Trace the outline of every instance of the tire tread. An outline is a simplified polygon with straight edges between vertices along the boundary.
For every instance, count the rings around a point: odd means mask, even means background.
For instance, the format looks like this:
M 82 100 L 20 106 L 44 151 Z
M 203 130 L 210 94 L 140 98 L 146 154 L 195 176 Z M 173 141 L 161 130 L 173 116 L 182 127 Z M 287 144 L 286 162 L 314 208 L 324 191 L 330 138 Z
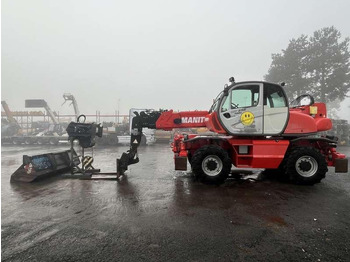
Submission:
M 328 171 L 327 165 L 326 161 L 324 157 L 320 152 L 320 151 L 315 148 L 311 147 L 297 147 L 292 149 L 285 164 L 285 169 L 287 174 L 290 181 L 296 184 L 311 185 L 322 182 L 320 181 L 325 178 L 325 176 Z M 298 174 L 295 168 L 295 164 L 299 157 L 309 155 L 317 161 L 318 165 L 318 169 L 316 173 L 311 177 L 304 177 Z
M 191 162 L 193 173 L 198 177 L 200 181 L 204 183 L 217 184 L 223 183 L 226 179 L 231 170 L 232 163 L 226 151 L 222 148 L 218 146 L 214 145 L 205 145 L 196 151 L 191 158 Z M 208 176 L 203 172 L 202 167 L 202 162 L 204 158 L 209 155 L 215 155 L 219 156 L 223 164 L 223 168 L 221 172 L 217 176 L 213 177 Z

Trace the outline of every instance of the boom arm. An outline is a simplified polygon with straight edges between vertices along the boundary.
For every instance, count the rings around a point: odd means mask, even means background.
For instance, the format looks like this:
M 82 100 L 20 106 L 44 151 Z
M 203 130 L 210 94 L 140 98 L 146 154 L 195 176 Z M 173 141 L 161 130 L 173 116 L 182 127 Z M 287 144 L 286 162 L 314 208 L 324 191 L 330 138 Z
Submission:
M 142 135 L 142 128 L 159 129 L 167 130 L 171 130 L 175 128 L 182 128 L 205 127 L 205 119 L 208 114 L 208 111 L 195 111 L 173 112 L 173 110 L 166 111 L 160 110 L 162 111 L 151 111 L 133 112 L 136 116 L 132 118 L 132 123 L 130 143 L 130 149 L 126 152 L 123 153 L 120 159 L 117 159 L 117 171 L 118 175 L 123 175 L 127 169 L 129 165 L 134 164 L 139 162 L 138 154 L 137 153 L 137 149 L 140 144 Z
M 77 119 L 80 114 L 79 113 L 78 105 L 77 102 L 75 98 L 72 94 L 68 93 L 64 93 L 63 96 L 63 97 L 65 101 L 63 104 L 67 101 L 72 101 L 73 106 L 76 117 Z

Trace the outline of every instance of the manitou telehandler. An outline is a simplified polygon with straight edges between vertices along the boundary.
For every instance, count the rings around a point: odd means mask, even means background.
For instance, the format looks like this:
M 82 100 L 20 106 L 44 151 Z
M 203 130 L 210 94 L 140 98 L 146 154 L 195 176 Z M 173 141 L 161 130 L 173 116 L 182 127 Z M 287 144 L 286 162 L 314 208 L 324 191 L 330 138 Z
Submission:
M 207 136 L 183 134 L 176 135 L 172 144 L 176 170 L 187 170 L 187 159 L 194 173 L 201 181 L 211 183 L 222 183 L 230 174 L 232 165 L 238 168 L 264 168 L 287 178 L 294 183 L 311 185 L 320 182 L 325 176 L 328 170 L 327 166 L 335 166 L 335 172 L 347 172 L 348 161 L 344 154 L 336 152 L 337 141 L 335 137 L 321 136 L 322 132 L 332 129 L 332 122 L 327 116 L 325 103 L 315 103 L 310 95 L 301 96 L 289 104 L 282 84 L 280 85 L 272 83 L 256 81 L 235 83 L 234 79 L 230 77 L 230 83 L 225 86 L 223 91 L 218 95 L 209 111 L 192 111 L 178 112 L 162 110 L 158 111 L 135 113 L 137 116 L 133 118 L 130 150 L 122 154 L 121 158 L 117 160 L 117 170 L 119 175 L 124 174 L 130 164 L 140 162 L 137 153 L 143 127 L 166 130 L 171 130 L 175 128 L 185 128 L 206 127 L 216 135 Z

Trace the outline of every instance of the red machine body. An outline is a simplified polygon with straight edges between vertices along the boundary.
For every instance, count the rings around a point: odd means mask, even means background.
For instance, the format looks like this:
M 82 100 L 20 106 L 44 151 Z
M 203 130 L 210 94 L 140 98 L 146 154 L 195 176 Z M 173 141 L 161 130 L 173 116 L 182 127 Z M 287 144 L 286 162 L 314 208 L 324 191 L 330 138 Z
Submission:
M 326 105 L 322 103 L 314 103 L 313 98 L 308 95 L 301 96 L 289 105 L 282 86 L 271 83 L 254 81 L 250 82 L 233 83 L 225 86 L 224 91 L 219 94 L 209 111 L 191 111 L 175 112 L 171 110 L 145 115 L 135 122 L 134 129 L 140 131 L 144 127 L 168 130 L 179 128 L 193 128 L 206 127 L 211 131 L 212 135 L 184 134 L 176 134 L 171 145 L 174 156 L 176 170 L 187 170 L 187 160 L 192 167 L 192 171 L 204 182 L 223 182 L 227 177 L 233 165 L 238 168 L 263 168 L 276 171 L 297 183 L 304 184 L 314 184 L 324 178 L 327 171 L 327 166 L 335 166 L 335 172 L 347 172 L 348 163 L 345 155 L 336 151 L 336 138 L 318 135 L 322 132 L 332 129 L 331 119 L 327 118 Z M 133 146 L 130 151 L 135 155 L 137 147 Z M 132 141 L 136 140 L 132 136 Z
M 206 126 L 205 121 L 205 119 L 208 115 L 208 111 L 194 111 L 174 112 L 173 110 L 169 110 L 162 113 L 156 122 L 156 127 L 157 129 L 168 130 L 172 130 L 175 128 L 187 128 L 204 127 Z
M 327 118 L 326 105 L 323 103 L 315 103 L 311 106 L 305 106 L 297 108 L 291 108 L 289 112 L 290 112 L 290 118 L 287 127 L 283 134 L 295 134 L 299 135 L 304 134 L 310 134 L 325 131 L 332 129 L 332 124 L 331 119 Z

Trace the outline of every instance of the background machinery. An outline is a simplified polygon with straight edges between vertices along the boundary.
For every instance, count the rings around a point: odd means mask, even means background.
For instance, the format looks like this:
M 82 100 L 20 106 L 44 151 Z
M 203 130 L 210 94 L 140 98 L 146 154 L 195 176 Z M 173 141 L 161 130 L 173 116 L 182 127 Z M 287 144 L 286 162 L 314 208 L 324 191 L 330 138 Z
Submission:
M 337 136 L 339 140 L 338 143 L 341 145 L 345 145 L 350 146 L 350 126 L 347 120 L 339 119 L 333 119 L 332 122 L 333 127 L 329 132 L 328 130 L 327 135 Z
M 65 100 L 63 104 L 62 105 L 66 103 L 67 101 L 71 101 L 71 106 L 72 104 L 74 109 L 75 115 L 76 120 L 78 118 L 80 114 L 77 102 L 75 98 L 72 94 L 68 93 L 64 93 L 63 96 L 64 100 Z
M 47 114 L 51 120 L 51 122 L 44 121 L 40 122 L 30 122 L 24 123 L 25 127 L 23 127 L 23 122 L 22 120 L 22 127 L 14 117 L 7 104 L 5 101 L 2 101 L 2 105 L 4 109 L 7 119 L 2 119 L 2 135 L 1 140 L 2 144 L 11 144 L 15 145 L 24 144 L 30 145 L 35 144 L 40 144 L 38 145 L 46 144 L 57 145 L 60 140 L 67 140 L 67 137 L 64 126 L 58 120 L 53 112 L 47 104 L 45 100 L 39 99 L 25 101 L 25 106 L 31 108 L 45 108 Z
M 104 121 L 103 126 L 104 131 L 100 139 L 98 139 L 97 143 L 101 145 L 110 145 L 114 146 L 118 144 L 119 140 L 118 139 L 118 134 L 119 134 L 116 127 L 115 128 L 115 123 L 111 122 L 105 122 Z M 69 93 L 65 93 L 64 92 L 63 97 L 65 101 L 62 105 L 66 103 L 67 101 L 71 101 L 71 105 L 73 105 L 75 115 L 75 119 L 77 120 L 80 114 L 77 101 L 73 95 Z
M 58 144 L 60 140 L 66 140 L 67 138 L 65 128 L 59 121 L 56 117 L 54 113 L 48 105 L 46 101 L 42 99 L 27 99 L 29 100 L 25 100 L 25 107 L 28 108 L 44 108 L 46 111 L 52 122 L 47 128 L 38 132 L 34 134 L 36 138 L 28 138 L 30 144 L 36 143 L 39 144 Z
M 9 137 L 14 136 L 18 134 L 21 128 L 17 121 L 14 117 L 7 104 L 6 101 L 1 101 L 2 106 L 6 115 L 6 119 L 4 118 L 1 119 L 1 136 L 4 137 Z
M 311 185 L 320 182 L 325 176 L 328 170 L 328 166 L 335 166 L 335 172 L 347 172 L 348 161 L 344 155 L 336 152 L 337 141 L 335 137 L 326 136 L 322 137 L 319 133 L 332 129 L 332 122 L 327 116 L 325 103 L 315 103 L 312 97 L 308 95 L 302 95 L 289 105 L 287 98 L 282 86 L 272 83 L 256 81 L 235 83 L 232 77 L 229 83 L 214 101 L 209 111 L 192 111 L 176 112 L 172 110 L 166 111 L 153 111 L 136 113 L 132 123 L 132 131 L 129 150 L 122 155 L 118 162 L 117 169 L 120 175 L 127 171 L 128 165 L 140 162 L 136 151 L 141 140 L 142 129 L 145 127 L 154 129 L 171 130 L 175 128 L 195 128 L 206 127 L 215 135 L 181 134 L 175 135 L 172 145 L 176 170 L 187 170 L 187 160 L 192 168 L 193 173 L 203 182 L 214 183 L 222 183 L 230 174 L 232 165 L 238 168 L 264 168 L 268 171 L 275 172 L 295 183 Z
M 45 100 L 41 99 L 29 99 L 25 101 L 25 108 L 45 108 L 46 114 L 40 111 L 35 112 L 40 112 L 42 116 L 48 116 L 45 121 L 33 121 L 33 118 L 30 118 L 32 112 L 24 112 L 28 120 L 18 122 L 14 116 L 19 112 L 12 113 L 9 108 L 6 102 L 2 100 L 2 105 L 4 109 L 3 116 L 6 115 L 2 119 L 2 144 L 19 145 L 23 144 L 30 145 L 36 144 L 41 145 L 47 144 L 52 145 L 57 145 L 63 142 L 68 143 L 68 137 L 65 130 L 68 124 L 67 117 L 62 123 L 62 117 L 60 118 L 53 112 Z M 148 111 L 145 109 L 134 109 L 129 110 L 129 115 L 124 117 L 123 123 L 109 122 L 103 122 L 103 134 L 101 138 L 97 139 L 96 144 L 101 145 L 116 146 L 119 144 L 128 144 L 130 140 L 131 120 L 135 112 Z M 75 98 L 72 94 L 66 93 L 63 96 L 64 100 L 64 104 L 69 100 L 74 109 L 75 121 L 79 115 L 79 111 L 78 104 Z M 154 130 L 150 130 L 144 129 L 141 141 L 142 145 L 150 144 L 155 142 L 154 134 Z M 96 115 L 96 123 L 98 120 Z
M 111 122 L 103 122 L 103 132 L 100 138 L 96 142 L 101 145 L 115 146 L 118 144 L 128 144 L 130 139 L 130 135 L 131 123 L 134 113 L 132 112 L 137 111 L 139 112 L 147 109 L 133 109 L 135 108 L 129 110 L 129 121 L 126 123 L 120 123 L 122 124 Z M 76 118 L 80 115 L 77 102 L 74 96 L 68 92 L 63 95 L 64 100 L 65 100 L 63 104 L 70 100 L 73 106 Z M 141 140 L 141 144 L 144 145 L 151 142 L 153 138 L 154 130 L 149 130 L 143 129 L 143 135 Z
M 129 121 L 120 124 L 116 123 L 103 123 L 103 134 L 101 138 L 97 140 L 97 144 L 107 145 L 128 144 L 130 140 L 131 136 L 132 126 L 132 120 L 135 116 L 135 112 L 149 112 L 153 110 L 131 108 L 129 111 L 129 118 L 128 116 Z M 140 143 L 141 147 L 155 142 L 154 131 L 153 129 L 143 128 Z
M 46 122 L 42 123 L 31 123 L 29 129 L 27 122 L 27 127 L 24 131 L 13 116 L 7 105 L 5 101 L 2 101 L 2 104 L 7 117 L 7 121 L 2 120 L 2 135 L 1 140 L 2 144 L 12 144 L 14 145 L 25 144 L 29 145 L 34 144 L 49 144 L 54 145 L 58 144 L 60 140 L 67 140 L 67 134 L 65 137 L 65 130 L 63 126 L 59 123 L 54 114 L 47 104 L 45 100 L 39 99 L 34 100 L 25 100 L 25 107 L 41 107 L 45 108 L 49 116 L 52 121 L 50 124 Z M 5 121 L 9 124 L 4 124 Z

